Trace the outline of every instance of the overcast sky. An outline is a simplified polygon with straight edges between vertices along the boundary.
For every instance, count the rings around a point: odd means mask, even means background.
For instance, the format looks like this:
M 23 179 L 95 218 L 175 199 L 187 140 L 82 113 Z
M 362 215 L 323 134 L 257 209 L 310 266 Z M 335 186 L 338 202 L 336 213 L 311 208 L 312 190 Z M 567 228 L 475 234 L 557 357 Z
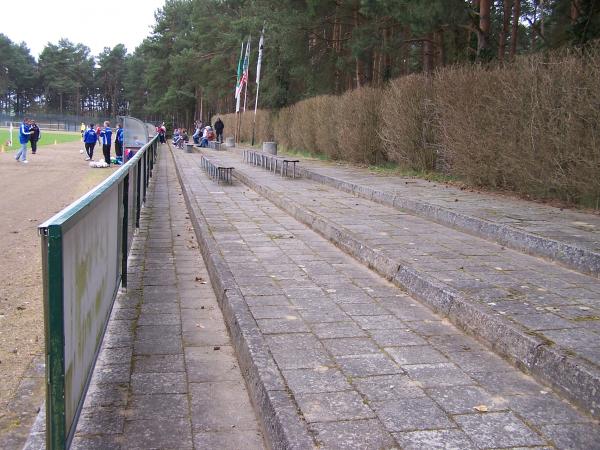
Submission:
M 16 0 L 1 0 L 0 11 L 0 32 L 16 43 L 26 42 L 36 60 L 48 42 L 56 44 L 60 38 L 66 38 L 75 43 L 83 43 L 89 47 L 93 55 L 97 55 L 106 47 L 112 47 L 122 42 L 130 53 L 149 35 L 154 21 L 154 12 L 165 4 L 165 0 L 104 0 L 96 3 L 76 0 L 30 0 L 23 2 Z

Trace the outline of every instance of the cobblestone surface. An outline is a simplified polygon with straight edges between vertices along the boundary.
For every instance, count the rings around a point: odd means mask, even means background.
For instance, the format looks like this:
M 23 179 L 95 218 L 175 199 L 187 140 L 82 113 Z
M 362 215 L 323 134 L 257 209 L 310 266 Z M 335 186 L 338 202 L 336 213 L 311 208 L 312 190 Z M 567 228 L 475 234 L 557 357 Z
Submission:
M 263 438 L 221 313 L 198 247 L 168 148 L 164 145 L 148 193 L 148 200 L 142 215 L 140 232 L 135 238 L 129 262 L 128 293 L 117 298 L 71 449 L 162 449 L 227 448 L 264 449 Z M 29 439 L 28 449 L 43 448 L 43 429 Z
M 323 448 L 475 448 L 522 447 L 593 448 L 600 440 L 599 426 L 542 385 L 515 368 L 414 299 L 352 259 L 341 250 L 244 185 L 217 185 L 206 178 L 199 165 L 199 155 L 174 153 L 187 190 L 207 227 L 243 296 L 244 305 L 254 318 L 241 326 L 251 333 L 260 332 L 302 420 L 306 422 L 315 442 Z M 238 169 L 284 194 L 286 201 L 309 205 L 312 210 L 346 227 L 383 251 L 421 262 L 444 283 L 467 279 L 485 293 L 523 285 L 521 272 L 553 269 L 521 288 L 524 294 L 536 293 L 512 302 L 548 306 L 538 297 L 565 298 L 553 290 L 584 289 L 593 300 L 598 288 L 593 279 L 514 252 L 516 259 L 505 256 L 508 251 L 470 236 L 456 237 L 458 233 L 390 209 L 306 180 L 284 180 L 240 163 L 238 159 L 221 152 L 219 158 L 233 161 Z M 537 314 L 552 314 L 568 322 L 572 319 L 558 311 L 535 310 Z M 566 286 L 560 277 L 567 272 L 578 285 Z M 490 303 L 500 302 L 501 295 L 484 299 Z M 444 270 L 433 267 L 443 261 Z M 596 331 L 578 326 L 591 334 Z
M 500 195 L 476 192 L 472 189 L 461 189 L 443 184 L 396 176 L 384 176 L 370 172 L 365 169 L 320 161 L 302 160 L 301 166 L 304 175 L 323 183 L 387 205 L 397 207 L 438 222 L 503 244 L 521 251 L 559 261 L 569 267 L 600 277 L 600 215 L 559 208 Z
M 291 180 L 271 175 L 260 168 L 241 164 L 234 153 L 220 155 L 231 163 L 237 162 L 239 176 L 277 204 L 389 278 L 393 279 L 465 328 L 481 337 L 503 354 L 511 358 L 557 388 L 596 415 L 600 412 L 598 385 L 600 379 L 598 365 L 600 354 L 598 344 L 600 285 L 596 278 L 563 268 L 545 260 L 507 249 L 499 245 L 365 199 L 307 180 Z

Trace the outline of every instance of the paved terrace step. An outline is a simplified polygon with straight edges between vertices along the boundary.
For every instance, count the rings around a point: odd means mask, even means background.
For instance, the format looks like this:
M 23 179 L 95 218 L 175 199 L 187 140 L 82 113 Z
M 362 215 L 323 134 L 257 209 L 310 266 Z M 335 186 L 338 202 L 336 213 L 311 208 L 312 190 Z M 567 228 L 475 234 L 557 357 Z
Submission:
M 240 365 L 249 383 L 251 394 L 260 406 L 274 448 L 310 448 L 316 445 L 323 449 L 388 448 L 506 448 L 519 447 L 552 448 L 594 448 L 600 440 L 600 431 L 596 422 L 576 410 L 550 390 L 518 370 L 447 321 L 353 259 L 337 247 L 252 190 L 237 182 L 232 186 L 216 186 L 200 170 L 200 156 L 173 151 L 201 247 L 240 358 Z M 294 196 L 296 181 L 289 179 L 280 184 Z M 257 169 L 253 175 L 274 179 L 279 178 Z M 323 187 L 306 181 L 299 182 L 318 188 L 321 197 Z M 350 204 L 338 214 L 352 213 Z M 236 172 L 247 169 L 235 161 Z M 487 408 L 487 413 L 478 412 L 474 407 Z
M 365 199 L 307 180 L 292 181 L 269 176 L 257 168 L 238 163 L 238 178 L 369 266 L 421 299 L 468 332 L 481 338 L 500 354 L 507 357 L 542 381 L 551 385 L 594 416 L 600 416 L 600 307 L 600 284 L 597 279 L 556 265 L 545 260 L 506 249 L 499 245 Z M 238 158 L 229 152 L 232 163 Z
M 553 207 L 494 194 L 478 193 L 417 179 L 376 175 L 365 169 L 303 159 L 300 164 L 302 176 L 383 204 L 401 209 L 469 233 L 497 242 L 514 249 L 556 261 L 570 268 L 600 277 L 600 215 Z
M 71 449 L 91 450 L 96 449 L 265 449 L 262 434 L 248 396 L 242 375 L 200 253 L 168 147 L 163 144 L 148 192 L 147 203 L 142 213 L 140 233 L 135 237 L 129 262 L 128 291 L 117 298 Z M 43 429 L 38 429 L 28 442 L 27 450 L 43 448 Z

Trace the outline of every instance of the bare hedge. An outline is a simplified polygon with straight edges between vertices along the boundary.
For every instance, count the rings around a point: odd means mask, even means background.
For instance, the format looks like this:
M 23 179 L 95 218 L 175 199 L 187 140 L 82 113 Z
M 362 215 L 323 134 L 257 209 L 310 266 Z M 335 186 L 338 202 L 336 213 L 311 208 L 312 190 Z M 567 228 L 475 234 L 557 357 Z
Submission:
M 510 190 L 537 198 L 552 198 L 599 208 L 600 194 L 600 49 L 588 49 L 583 56 L 575 51 L 529 56 L 507 65 L 449 67 L 436 72 L 433 76 L 413 75 L 394 80 L 383 89 L 363 88 L 338 96 L 324 96 L 308 99 L 274 113 L 261 111 L 260 140 L 275 139 L 286 148 L 309 151 L 337 159 L 370 164 L 391 161 L 406 169 L 425 171 L 438 170 L 457 177 L 470 185 Z M 249 140 L 248 127 L 244 121 L 242 139 Z M 235 119 L 226 116 L 226 126 Z

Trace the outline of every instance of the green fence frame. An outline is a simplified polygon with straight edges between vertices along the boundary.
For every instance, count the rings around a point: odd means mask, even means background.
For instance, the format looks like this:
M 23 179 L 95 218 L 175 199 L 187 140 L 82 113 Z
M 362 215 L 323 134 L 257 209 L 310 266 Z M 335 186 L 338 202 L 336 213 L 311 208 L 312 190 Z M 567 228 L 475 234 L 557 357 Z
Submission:
M 46 356 L 46 447 L 51 450 L 66 449 L 70 446 L 97 358 L 119 285 L 123 288 L 127 288 L 127 260 L 134 233 L 139 226 L 140 211 L 145 201 L 147 189 L 158 153 L 158 140 L 156 136 L 138 151 L 135 156 L 97 187 L 73 203 L 39 226 L 42 245 L 43 290 Z M 72 420 L 68 423 L 66 412 L 65 333 L 65 299 L 63 247 L 63 237 L 66 231 L 79 222 L 109 195 L 113 195 L 116 187 L 118 194 L 118 211 L 114 211 L 118 222 L 118 238 L 115 244 L 120 261 L 116 275 L 116 289 L 112 294 L 107 315 L 101 325 L 101 334 L 96 346 L 92 361 L 91 367 L 85 377 L 85 383 Z

